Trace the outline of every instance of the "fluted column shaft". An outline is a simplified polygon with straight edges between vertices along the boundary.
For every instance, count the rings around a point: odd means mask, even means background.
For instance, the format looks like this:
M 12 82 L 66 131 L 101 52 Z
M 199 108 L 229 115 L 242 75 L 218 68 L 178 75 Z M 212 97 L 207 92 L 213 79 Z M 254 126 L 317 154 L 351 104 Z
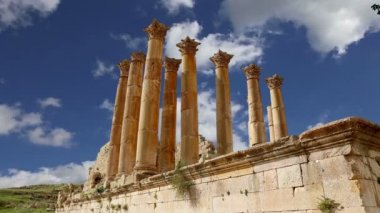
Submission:
M 145 54 L 140 52 L 134 52 L 131 56 L 131 62 L 127 87 L 126 99 L 124 107 L 123 126 L 121 136 L 120 154 L 118 166 L 118 175 L 129 174 L 133 171 L 133 168 L 135 164 L 136 156 L 136 151 L 137 137 L 139 118 L 141 97 L 142 83 L 143 67 L 145 59 Z
M 181 40 L 181 42 L 177 44 L 182 55 L 182 65 L 181 88 L 181 163 L 184 165 L 194 164 L 194 163 L 198 162 L 199 157 L 198 126 L 198 113 L 197 84 L 197 80 L 196 63 L 195 54 L 197 50 L 197 46 L 200 44 L 193 39 L 186 37 L 185 39 Z
M 267 78 L 267 84 L 270 90 L 271 106 L 273 124 L 274 134 L 274 140 L 277 140 L 288 135 L 288 133 L 285 114 L 285 109 L 282 96 L 281 90 L 281 86 L 283 82 L 283 78 L 277 75 L 272 76 L 274 77 Z
M 157 172 L 156 164 L 158 137 L 158 124 L 160 101 L 160 88 L 162 61 L 162 56 L 164 40 L 168 27 L 155 20 L 145 30 L 149 38 L 147 56 L 145 66 L 144 80 L 143 83 L 140 116 L 137 141 L 136 163 L 134 169 L 140 173 L 149 174 L 153 174 Z
M 215 55 L 209 59 L 215 64 L 216 70 L 216 116 L 217 138 L 217 153 L 221 155 L 229 153 L 233 151 L 232 119 L 231 110 L 230 85 L 228 64 L 233 56 L 224 52 L 219 50 Z
M 118 170 L 118 165 L 120 149 L 120 143 L 122 128 L 122 124 L 124 112 L 125 96 L 126 96 L 129 68 L 130 66 L 129 61 L 125 60 L 119 64 L 120 72 L 120 76 L 117 88 L 116 96 L 115 100 L 114 111 L 111 130 L 110 136 L 109 149 L 109 153 L 106 174 L 106 180 L 113 180 Z
M 161 172 L 164 172 L 172 170 L 175 168 L 176 132 L 176 122 L 177 88 L 177 73 L 181 60 L 172 58 L 166 58 L 164 63 L 165 71 L 164 93 L 163 100 L 162 114 L 161 125 L 160 146 L 159 163 Z
M 248 120 L 249 143 L 250 146 L 261 143 L 265 143 L 266 141 L 265 126 L 264 121 L 263 108 L 259 83 L 260 69 L 257 65 L 252 64 L 244 68 L 244 71 L 246 75 L 247 79 L 248 99 L 247 98 L 248 103 L 249 121 Z

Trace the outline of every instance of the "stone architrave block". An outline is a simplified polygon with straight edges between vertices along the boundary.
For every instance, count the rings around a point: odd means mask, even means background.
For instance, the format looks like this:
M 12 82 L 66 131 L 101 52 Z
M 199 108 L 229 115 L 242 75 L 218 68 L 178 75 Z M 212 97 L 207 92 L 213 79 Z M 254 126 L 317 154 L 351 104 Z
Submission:
M 264 189 L 265 191 L 277 189 L 278 188 L 277 177 L 277 173 L 275 169 L 271 170 L 269 170 L 264 172 Z

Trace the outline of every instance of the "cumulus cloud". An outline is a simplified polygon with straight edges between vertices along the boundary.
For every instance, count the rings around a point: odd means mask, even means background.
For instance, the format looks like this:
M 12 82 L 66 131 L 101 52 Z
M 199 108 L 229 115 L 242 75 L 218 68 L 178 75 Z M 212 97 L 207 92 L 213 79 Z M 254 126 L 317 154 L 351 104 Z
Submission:
M 87 179 L 88 173 L 89 168 L 94 164 L 94 161 L 85 161 L 79 164 L 71 163 L 50 168 L 46 167 L 42 167 L 35 171 L 30 171 L 15 169 L 9 169 L 7 174 L 3 175 L 0 175 L 0 188 L 18 187 L 31 185 L 44 184 L 49 184 L 72 183 L 83 183 Z
M 115 70 L 115 66 L 113 65 L 109 65 L 106 63 L 100 60 L 97 60 L 96 63 L 96 68 L 92 70 L 92 73 L 95 78 L 96 78 L 108 75 L 114 78 L 116 78 Z
M 3 135 L 7 135 L 14 132 L 18 132 L 25 128 L 42 124 L 42 115 L 38 113 L 26 113 L 22 111 L 19 107 L 15 106 L 11 106 L 3 104 L 0 104 L 0 136 Z
M 244 34 L 236 35 L 231 33 L 229 34 L 211 33 L 201 38 L 200 34 L 202 30 L 202 26 L 196 21 L 191 22 L 185 21 L 187 22 L 175 23 L 167 33 L 165 48 L 165 53 L 170 57 L 181 58 L 180 53 L 176 45 L 178 43 L 187 36 L 194 38 L 201 43 L 198 48 L 199 50 L 196 55 L 197 65 L 200 72 L 209 75 L 209 71 L 212 64 L 209 59 L 214 54 L 220 49 L 234 55 L 230 63 L 231 66 L 239 65 L 245 63 L 252 62 L 256 60 L 259 60 L 263 53 L 262 46 L 262 39 L 252 35 L 248 36 Z
M 33 15 L 38 15 L 44 17 L 50 14 L 57 9 L 57 8 L 61 0 L 0 0 L 0 32 L 6 28 L 10 27 L 11 28 L 15 28 L 21 26 L 27 26 L 32 24 Z
M 73 133 L 69 132 L 66 130 L 62 128 L 55 128 L 49 131 L 41 127 L 37 127 L 37 128 L 27 131 L 27 134 L 28 138 L 32 143 L 40 145 L 46 145 L 56 147 L 65 147 L 67 148 L 71 146 L 71 140 L 73 136 Z
M 291 22 L 298 26 L 305 27 L 308 40 L 311 46 L 314 50 L 323 54 L 334 52 L 337 56 L 345 54 L 349 45 L 357 42 L 364 38 L 366 33 L 377 32 L 380 30 L 380 21 L 377 15 L 370 12 L 370 7 L 374 1 L 366 0 L 361 1 L 353 0 L 339 0 L 331 1 L 325 0 L 315 1 L 293 0 L 285 0 L 281 1 L 271 0 L 264 1 L 256 0 L 224 0 L 221 7 L 221 13 L 227 16 L 230 20 L 237 32 L 249 32 L 264 27 L 270 20 L 277 20 L 285 22 Z
M 146 46 L 146 41 L 148 40 L 144 37 L 132 37 L 131 35 L 127 34 L 110 34 L 111 38 L 117 40 L 119 40 L 125 43 L 125 46 L 129 49 L 136 51 Z
M 107 111 L 113 112 L 114 108 L 114 104 L 109 101 L 109 99 L 105 99 L 100 105 L 99 108 L 109 110 Z
M 161 4 L 167 9 L 170 14 L 176 14 L 178 13 L 180 8 L 192 8 L 194 7 L 195 1 L 193 0 L 160 0 Z
M 52 97 L 48 97 L 44 99 L 41 99 L 37 100 L 37 102 L 40 106 L 41 108 L 52 107 L 56 107 L 58 108 L 62 106 L 61 101 L 60 99 Z
M 15 133 L 22 135 L 26 135 L 28 139 L 32 143 L 42 145 L 58 147 L 69 147 L 71 144 L 71 140 L 74 134 L 62 128 L 55 128 L 49 131 L 44 122 L 42 118 L 42 114 L 34 112 L 29 113 L 25 112 L 18 106 L 11 106 L 4 104 L 0 104 L 0 136 Z

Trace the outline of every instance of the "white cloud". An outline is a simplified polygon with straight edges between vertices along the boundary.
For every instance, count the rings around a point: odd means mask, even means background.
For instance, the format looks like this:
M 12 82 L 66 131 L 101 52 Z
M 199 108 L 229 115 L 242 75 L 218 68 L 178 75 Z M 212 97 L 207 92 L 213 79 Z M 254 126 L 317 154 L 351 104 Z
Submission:
M 0 104 L 0 135 L 7 135 L 14 132 L 18 132 L 25 128 L 42 124 L 42 115 L 38 113 L 26 113 L 22 111 L 19 107 L 15 106 L 9 106 L 4 104 Z
M 4 29 L 9 27 L 13 28 L 21 26 L 27 26 L 32 24 L 32 15 L 37 14 L 43 17 L 48 15 L 54 11 L 55 11 L 59 4 L 61 0 L 0 0 L 0 31 L 4 30 Z
M 131 35 L 127 34 L 110 34 L 111 38 L 116 39 L 114 40 L 119 40 L 124 42 L 127 48 L 132 50 L 136 51 L 146 45 L 146 43 L 147 39 L 144 37 L 132 37 Z
M 4 85 L 6 82 L 7 81 L 3 78 L 0 78 L 0 85 Z
M 49 98 L 41 99 L 37 100 L 37 101 L 41 108 L 52 107 L 58 107 L 58 108 L 62 106 L 61 101 L 60 99 L 52 97 L 47 97 Z
M 209 34 L 205 37 L 201 37 L 200 34 L 202 30 L 202 26 L 196 21 L 191 22 L 175 23 L 168 32 L 166 37 L 165 52 L 169 57 L 181 58 L 181 56 L 176 44 L 178 43 L 187 36 L 194 38 L 202 44 L 198 46 L 199 50 L 196 55 L 197 65 L 200 72 L 208 75 L 210 70 L 213 66 L 209 59 L 212 56 L 220 49 L 234 55 L 230 63 L 230 66 L 239 65 L 245 63 L 250 63 L 256 60 L 259 60 L 263 53 L 262 48 L 262 40 L 254 36 L 239 35 L 214 33 L 216 34 Z
M 255 29 L 264 27 L 271 20 L 276 19 L 285 22 L 291 22 L 298 26 L 305 27 L 308 40 L 311 46 L 314 50 L 324 54 L 332 51 L 339 56 L 345 53 L 349 45 L 355 43 L 364 38 L 365 34 L 371 32 L 378 32 L 380 29 L 380 20 L 376 14 L 370 11 L 370 7 L 374 1 L 366 0 L 359 1 L 357 0 L 336 0 L 332 1 L 326 0 L 313 1 L 295 0 L 285 0 L 281 1 L 271 0 L 262 1 L 258 0 L 224 0 L 221 11 L 224 14 L 229 18 L 237 32 L 249 32 Z
M 83 183 L 87 179 L 88 173 L 89 168 L 94 164 L 94 161 L 85 161 L 79 164 L 71 163 L 50 168 L 46 167 L 42 167 L 35 171 L 29 171 L 14 169 L 9 169 L 8 174 L 4 175 L 0 175 L 0 188 L 18 187 L 23 186 L 42 184 L 48 184 L 71 183 Z
M 21 135 L 26 135 L 29 141 L 35 144 L 58 147 L 69 147 L 71 144 L 71 140 L 74 134 L 62 128 L 55 128 L 49 131 L 46 130 L 46 127 L 42 127 L 45 123 L 42 118 L 42 114 L 33 112 L 29 113 L 24 112 L 19 106 L 11 106 L 3 104 L 0 104 L 0 136 L 4 135 L 8 135 L 13 133 L 17 133 Z
M 168 10 L 170 14 L 176 14 L 178 13 L 180 8 L 193 8 L 195 3 L 195 0 L 160 0 L 161 4 Z
M 74 134 L 62 128 L 55 128 L 49 131 L 46 130 L 42 127 L 38 127 L 34 129 L 27 131 L 27 136 L 30 141 L 35 144 L 42 145 L 44 145 L 56 147 L 65 147 L 67 148 L 71 146 L 71 140 Z
M 317 123 L 308 125 L 307 128 L 308 129 L 310 129 L 322 126 L 325 124 L 329 117 L 329 113 L 327 112 L 322 113 L 319 117 L 318 120 L 318 122 Z
M 111 77 L 116 78 L 115 70 L 115 66 L 113 65 L 108 65 L 104 62 L 100 60 L 97 60 L 96 62 L 97 66 L 93 71 L 92 69 L 92 73 L 95 78 L 101 77 L 106 75 L 110 75 Z
M 101 104 L 99 107 L 99 108 L 109 110 L 107 111 L 113 112 L 114 108 L 114 104 L 109 101 L 109 99 L 105 99 Z

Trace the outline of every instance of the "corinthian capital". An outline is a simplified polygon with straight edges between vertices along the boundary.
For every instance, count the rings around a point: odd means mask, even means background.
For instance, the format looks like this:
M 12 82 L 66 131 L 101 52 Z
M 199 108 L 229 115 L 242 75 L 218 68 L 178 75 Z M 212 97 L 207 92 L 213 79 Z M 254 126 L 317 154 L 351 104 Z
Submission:
M 128 60 L 125 60 L 121 61 L 118 65 L 118 66 L 120 70 L 120 77 L 128 77 L 129 73 L 130 62 Z
M 170 28 L 166 26 L 158 21 L 159 20 L 153 19 L 152 23 L 146 28 L 143 30 L 148 34 L 148 38 L 151 39 L 158 39 L 163 40 L 166 35 L 166 33 L 169 29 Z
M 233 55 L 227 53 L 220 50 L 218 52 L 213 55 L 210 59 L 214 64 L 217 67 L 228 67 L 228 65 L 230 61 L 233 56 Z
M 251 64 L 243 68 L 243 70 L 245 74 L 247 79 L 255 78 L 258 79 L 260 75 L 261 71 L 261 67 L 257 66 L 259 65 L 253 64 Z
M 267 84 L 270 89 L 280 89 L 283 82 L 283 78 L 280 76 L 276 74 L 271 77 L 267 78 L 266 81 Z
M 194 40 L 196 39 L 192 39 L 187 36 L 186 38 L 181 40 L 181 42 L 180 42 L 176 45 L 179 49 L 179 51 L 183 54 L 181 55 L 188 54 L 196 54 L 194 53 L 198 50 L 197 47 L 200 43 L 196 41 Z
M 166 72 L 173 71 L 175 72 L 178 71 L 179 66 L 182 60 L 181 59 L 177 59 L 173 58 L 165 57 L 164 65 Z
M 145 57 L 146 57 L 144 53 L 142 52 L 133 52 L 131 55 L 131 62 L 143 62 L 145 61 Z

